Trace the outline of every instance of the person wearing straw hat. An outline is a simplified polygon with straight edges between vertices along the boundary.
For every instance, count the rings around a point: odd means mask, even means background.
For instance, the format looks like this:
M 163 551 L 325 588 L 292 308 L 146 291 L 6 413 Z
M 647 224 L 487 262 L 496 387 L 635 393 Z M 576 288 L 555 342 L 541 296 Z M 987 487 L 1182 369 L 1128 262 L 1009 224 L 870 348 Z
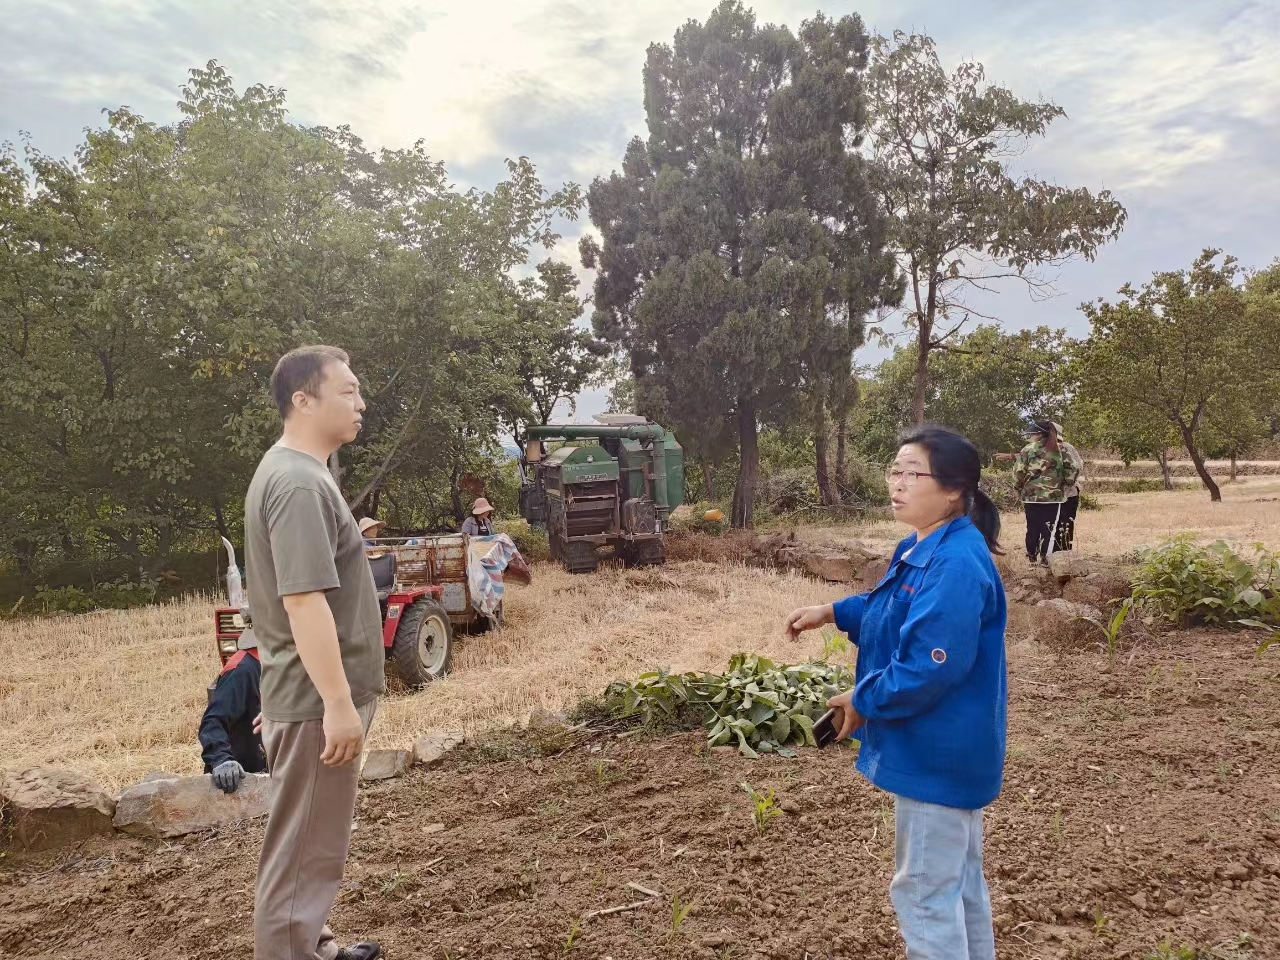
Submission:
M 366 547 L 376 546 L 375 541 L 381 534 L 386 525 L 386 522 L 375 518 L 366 516 L 359 521 L 359 528 Z
M 460 533 L 471 536 L 488 536 L 493 534 L 491 519 L 493 508 L 485 497 L 480 497 L 475 501 L 471 516 L 464 521 Z
M 1058 526 L 1061 522 L 1066 491 L 1076 483 L 1078 471 L 1074 463 L 1065 456 L 1058 442 L 1058 432 L 1051 421 L 1037 421 L 1030 425 L 1025 434 L 1031 440 L 1017 455 L 1013 473 L 1014 484 L 1023 504 L 1027 527 L 1025 545 L 1028 561 L 1033 564 L 1047 564 L 1047 555 L 1053 551 Z
M 1055 421 L 1052 425 L 1056 431 L 1058 444 L 1064 457 L 1075 467 L 1076 477 L 1074 484 L 1067 487 L 1060 520 L 1055 537 L 1054 552 L 1074 550 L 1074 537 L 1076 517 L 1079 509 L 1084 462 L 1081 454 L 1063 435 L 1063 427 Z

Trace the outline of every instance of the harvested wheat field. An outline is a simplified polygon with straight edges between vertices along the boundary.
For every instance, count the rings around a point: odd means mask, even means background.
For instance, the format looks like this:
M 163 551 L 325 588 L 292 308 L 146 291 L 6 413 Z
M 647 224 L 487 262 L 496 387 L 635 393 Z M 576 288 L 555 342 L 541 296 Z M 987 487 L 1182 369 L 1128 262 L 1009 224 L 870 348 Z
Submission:
M 430 726 L 460 726 L 469 732 L 518 721 L 538 707 L 561 709 L 609 684 L 661 664 L 677 670 L 722 668 L 734 652 L 748 650 L 790 661 L 809 659 L 821 652 L 819 641 L 792 645 L 781 634 L 782 617 L 796 604 L 826 602 L 841 595 L 840 590 L 802 578 L 731 565 L 690 562 L 659 569 L 625 570 L 605 566 L 593 576 L 572 576 L 551 565 L 538 565 L 531 587 L 513 587 L 507 592 L 506 629 L 498 633 L 456 637 L 452 675 L 416 694 L 399 685 L 391 667 L 389 696 L 382 701 L 370 746 L 405 746 Z M 166 607 L 0 623 L 0 755 L 6 768 L 49 765 L 78 769 L 114 789 L 138 781 L 151 772 L 200 773 L 196 732 L 206 700 L 205 687 L 219 671 L 212 633 L 212 602 L 191 600 Z
M 801 751 L 796 760 L 705 753 L 696 734 L 646 741 L 606 733 L 578 742 L 502 742 L 458 755 L 441 768 L 363 789 L 347 877 L 332 921 L 340 936 L 375 936 L 393 960 L 498 957 L 573 958 L 902 958 L 887 894 L 893 859 L 892 804 L 852 773 L 850 750 Z M 1112 665 L 1093 653 L 1058 659 L 1030 641 L 1011 638 L 1010 745 L 1005 791 L 988 813 L 986 855 L 1001 956 L 1021 960 L 1142 960 L 1163 941 L 1216 953 L 1163 953 L 1163 957 L 1267 958 L 1280 956 L 1280 778 L 1274 732 L 1280 720 L 1280 674 L 1239 635 L 1196 632 L 1174 635 Z M 160 955 L 199 960 L 249 955 L 254 872 L 260 824 L 158 844 L 131 839 L 99 840 L 0 869 L 0 948 L 6 955 L 59 960 L 121 960 Z M 775 791 L 783 815 L 758 832 L 742 783 Z M 774 578 L 781 603 L 803 586 Z M 631 910 L 593 917 L 591 912 L 631 905 Z M 678 581 L 707 575 L 676 568 Z

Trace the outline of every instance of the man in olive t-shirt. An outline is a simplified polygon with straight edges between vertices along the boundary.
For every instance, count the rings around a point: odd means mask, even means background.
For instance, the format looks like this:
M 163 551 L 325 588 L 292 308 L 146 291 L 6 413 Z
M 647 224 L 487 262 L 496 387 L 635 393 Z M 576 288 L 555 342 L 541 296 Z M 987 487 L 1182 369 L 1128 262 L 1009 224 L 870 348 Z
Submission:
M 346 354 L 334 347 L 303 347 L 282 356 L 271 378 L 272 393 L 283 420 L 282 439 L 263 456 L 247 492 L 245 514 L 248 593 L 261 661 L 262 734 L 273 786 L 272 805 L 259 864 L 255 912 L 255 960 L 373 960 L 382 954 L 377 944 L 365 941 L 340 950 L 326 922 L 341 882 L 348 850 L 363 743 L 384 686 L 380 609 L 358 526 L 325 465 L 331 455 L 358 435 L 364 404 Z
M 291 722 L 323 719 L 324 705 L 297 652 L 282 597 L 322 590 L 333 616 L 341 658 L 353 705 L 358 708 L 376 699 L 385 689 L 380 610 L 359 527 L 326 467 L 304 452 L 276 445 L 265 454 L 250 485 L 246 501 L 246 549 L 249 556 L 263 559 L 261 563 L 250 562 L 254 592 L 253 621 L 263 665 L 262 696 L 264 720 Z

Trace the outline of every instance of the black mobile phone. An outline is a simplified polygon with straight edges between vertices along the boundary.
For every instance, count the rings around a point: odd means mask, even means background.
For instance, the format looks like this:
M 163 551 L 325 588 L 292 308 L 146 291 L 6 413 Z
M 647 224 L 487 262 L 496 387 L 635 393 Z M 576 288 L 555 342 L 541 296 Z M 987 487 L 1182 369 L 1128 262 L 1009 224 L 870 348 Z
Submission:
M 835 709 L 830 709 L 814 725 L 814 736 L 818 747 L 821 748 L 834 742 L 837 734 L 835 723 Z

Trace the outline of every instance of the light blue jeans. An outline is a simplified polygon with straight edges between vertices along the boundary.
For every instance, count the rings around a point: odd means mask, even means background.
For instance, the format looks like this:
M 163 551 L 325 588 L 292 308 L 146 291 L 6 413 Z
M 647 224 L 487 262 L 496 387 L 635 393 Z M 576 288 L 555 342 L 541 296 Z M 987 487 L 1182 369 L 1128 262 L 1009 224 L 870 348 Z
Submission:
M 896 838 L 896 873 L 889 890 L 910 960 L 995 960 L 993 921 L 987 885 L 982 871 L 983 811 L 958 809 L 895 796 Z

